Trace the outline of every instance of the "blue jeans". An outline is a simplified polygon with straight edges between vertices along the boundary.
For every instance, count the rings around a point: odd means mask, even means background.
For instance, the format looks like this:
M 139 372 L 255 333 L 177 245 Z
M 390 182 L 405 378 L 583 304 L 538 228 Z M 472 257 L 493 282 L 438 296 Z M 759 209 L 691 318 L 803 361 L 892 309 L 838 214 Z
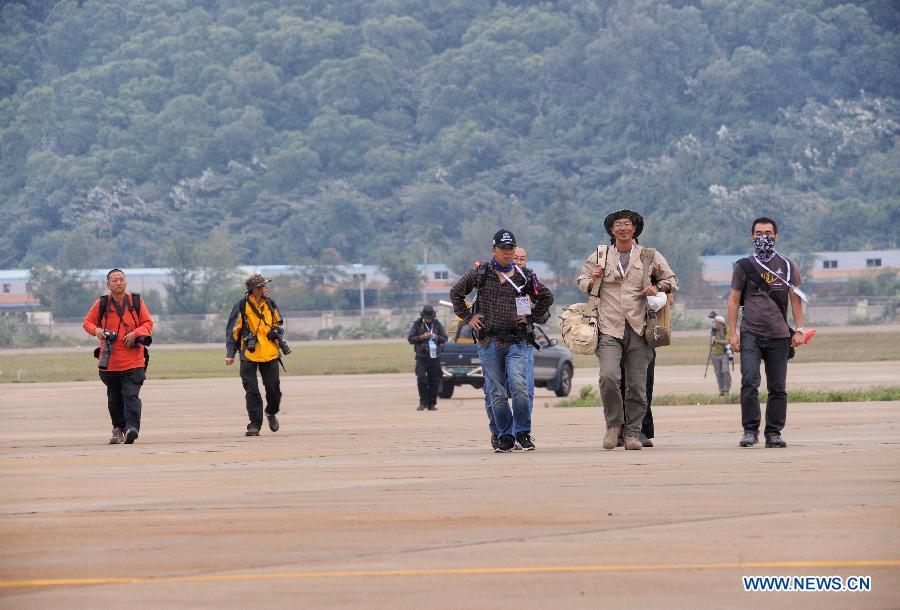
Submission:
M 533 412 L 534 385 L 534 348 L 528 344 L 528 358 L 526 372 L 526 385 L 528 389 L 529 399 L 529 415 Z M 489 429 L 492 435 L 497 435 L 497 429 L 494 421 L 493 410 L 491 406 L 491 393 L 488 379 L 486 375 L 484 379 L 485 403 L 485 408 L 489 422 Z M 514 429 L 514 434 L 521 432 L 530 432 L 530 417 L 529 419 L 529 430 L 524 430 Z M 507 395 L 510 396 L 511 392 L 507 385 Z
M 486 400 L 490 400 L 491 412 L 497 436 L 513 436 L 517 433 L 531 432 L 531 415 L 528 384 L 526 375 L 531 347 L 525 342 L 517 342 L 501 349 L 497 347 L 495 339 L 490 338 L 487 347 L 477 344 L 485 381 Z M 507 386 L 512 397 L 512 409 L 507 394 Z
M 758 388 L 761 382 L 760 365 L 764 361 L 766 374 L 768 395 L 766 409 L 764 434 L 768 435 L 781 432 L 785 426 L 787 405 L 786 390 L 787 365 L 790 338 L 764 338 L 742 330 L 740 334 L 741 376 L 741 401 L 742 425 L 745 432 L 758 433 L 761 417 Z

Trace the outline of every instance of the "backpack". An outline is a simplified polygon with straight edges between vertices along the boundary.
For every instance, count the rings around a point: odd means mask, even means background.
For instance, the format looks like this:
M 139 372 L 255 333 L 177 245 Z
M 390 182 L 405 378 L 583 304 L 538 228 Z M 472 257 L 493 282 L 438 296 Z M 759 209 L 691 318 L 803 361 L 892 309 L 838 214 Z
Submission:
M 594 354 L 597 348 L 599 336 L 599 315 L 597 309 L 597 303 L 601 282 L 597 281 L 589 296 L 589 300 L 584 303 L 576 303 L 564 309 L 558 316 L 562 337 L 564 342 L 572 353 L 585 355 Z M 600 244 L 597 249 L 597 265 L 605 268 L 608 246 Z

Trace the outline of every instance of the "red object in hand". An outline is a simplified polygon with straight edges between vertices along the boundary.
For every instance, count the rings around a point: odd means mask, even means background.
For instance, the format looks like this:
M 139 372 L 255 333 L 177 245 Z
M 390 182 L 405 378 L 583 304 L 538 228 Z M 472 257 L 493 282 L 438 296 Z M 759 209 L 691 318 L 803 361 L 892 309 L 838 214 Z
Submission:
M 803 344 L 808 344 L 810 340 L 814 337 L 817 331 L 813 328 L 814 329 L 805 329 L 803 332 Z

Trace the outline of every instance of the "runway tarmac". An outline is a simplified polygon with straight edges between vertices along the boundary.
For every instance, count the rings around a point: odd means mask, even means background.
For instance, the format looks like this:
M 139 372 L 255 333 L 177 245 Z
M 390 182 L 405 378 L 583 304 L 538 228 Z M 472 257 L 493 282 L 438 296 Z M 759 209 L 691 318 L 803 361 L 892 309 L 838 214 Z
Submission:
M 784 449 L 739 448 L 739 406 L 655 406 L 657 446 L 643 451 L 602 450 L 602 409 L 559 409 L 551 392 L 537 390 L 534 417 L 535 452 L 491 453 L 480 392 L 463 388 L 435 412 L 419 412 L 413 375 L 284 377 L 281 431 L 244 438 L 246 419 L 239 379 L 147 381 L 142 430 L 136 445 L 109 446 L 104 387 L 98 382 L 0 386 L 0 474 L 4 488 L 0 504 L 0 608 L 208 607 L 213 608 L 626 608 L 631 607 L 708 608 L 739 607 L 896 608 L 900 593 L 900 402 L 790 404 Z M 799 364 L 791 367 L 790 387 L 896 385 L 900 363 Z M 745 592 L 741 576 L 869 576 L 871 592 Z M 695 367 L 659 367 L 656 393 L 713 391 L 714 379 L 697 388 Z M 576 374 L 576 386 L 596 383 L 596 370 Z

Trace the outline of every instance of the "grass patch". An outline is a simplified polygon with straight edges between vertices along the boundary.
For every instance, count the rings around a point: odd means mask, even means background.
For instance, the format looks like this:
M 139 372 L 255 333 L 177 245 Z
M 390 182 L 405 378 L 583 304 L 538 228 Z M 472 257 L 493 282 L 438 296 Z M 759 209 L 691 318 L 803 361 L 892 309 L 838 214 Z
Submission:
M 371 342 L 363 340 L 357 342 L 321 343 L 293 342 L 294 352 L 283 359 L 289 375 L 411 373 L 414 369 L 414 359 L 411 347 L 404 340 Z M 10 350 L 0 353 L 0 383 L 97 380 L 96 360 L 91 356 L 93 344 L 78 351 Z M 799 348 L 794 362 L 900 361 L 900 332 L 892 329 L 877 333 L 844 332 L 830 335 L 827 329 L 822 329 L 809 345 Z M 150 379 L 221 377 L 237 376 L 236 367 L 224 366 L 224 347 L 202 347 L 179 349 L 163 344 L 154 344 L 149 373 Z M 708 356 L 707 336 L 680 336 L 676 333 L 673 346 L 657 349 L 657 364 L 661 366 L 685 364 L 703 365 Z M 574 356 L 575 367 L 595 368 L 597 363 L 595 356 Z
M 819 402 L 849 402 L 894 401 L 900 400 L 900 386 L 882 387 L 877 386 L 864 390 L 853 389 L 847 390 L 788 390 L 788 403 Z M 653 403 L 674 406 L 724 404 L 740 404 L 740 396 L 736 394 L 721 396 L 715 394 L 693 393 L 691 394 L 664 394 L 653 397 Z M 578 398 L 559 401 L 554 406 L 562 408 L 597 407 L 602 405 L 601 399 L 593 387 L 583 385 Z M 760 392 L 760 401 L 763 405 L 767 399 L 767 392 Z
M 562 408 L 574 408 L 595 407 L 601 404 L 600 397 L 593 387 L 589 386 L 582 386 L 578 397 L 558 401 L 554 406 Z
M 852 362 L 875 361 L 900 361 L 900 331 L 892 330 L 876 333 L 860 333 L 852 332 L 830 333 L 827 328 L 822 328 L 809 344 L 796 348 L 797 356 L 790 362 Z M 673 345 L 657 349 L 657 365 L 662 366 L 672 365 L 701 364 L 706 363 L 709 347 L 707 336 L 683 336 L 676 332 L 673 338 Z M 574 359 L 576 367 L 596 367 L 598 363 L 594 355 L 575 355 Z

